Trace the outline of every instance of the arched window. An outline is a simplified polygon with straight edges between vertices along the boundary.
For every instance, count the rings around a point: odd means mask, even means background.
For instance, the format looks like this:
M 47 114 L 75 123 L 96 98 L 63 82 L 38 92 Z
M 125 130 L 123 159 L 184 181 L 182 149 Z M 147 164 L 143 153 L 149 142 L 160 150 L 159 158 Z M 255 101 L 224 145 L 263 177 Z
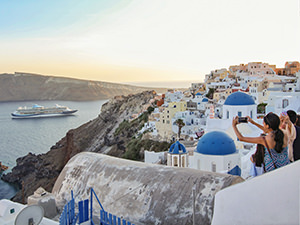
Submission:
M 173 166 L 178 167 L 178 159 L 176 155 L 174 158 L 173 156 Z
M 185 156 L 182 156 L 181 161 L 181 167 L 186 167 L 185 162 Z
M 282 104 L 282 108 L 284 108 L 288 106 L 289 104 L 289 103 L 288 99 L 283 99 Z
M 229 111 L 227 109 L 227 119 L 229 119 Z

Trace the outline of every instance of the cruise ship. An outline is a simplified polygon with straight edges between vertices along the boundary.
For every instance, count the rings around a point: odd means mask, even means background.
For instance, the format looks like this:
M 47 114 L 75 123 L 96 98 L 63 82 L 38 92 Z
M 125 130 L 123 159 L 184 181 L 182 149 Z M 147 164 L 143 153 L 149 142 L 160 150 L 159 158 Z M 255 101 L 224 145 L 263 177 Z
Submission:
M 70 115 L 78 111 L 78 110 L 69 109 L 69 108 L 65 106 L 61 106 L 57 104 L 56 103 L 55 107 L 46 107 L 36 104 L 31 107 L 32 108 L 23 107 L 19 107 L 15 112 L 11 113 L 12 117 L 15 118 L 29 118 L 44 117 L 63 116 Z

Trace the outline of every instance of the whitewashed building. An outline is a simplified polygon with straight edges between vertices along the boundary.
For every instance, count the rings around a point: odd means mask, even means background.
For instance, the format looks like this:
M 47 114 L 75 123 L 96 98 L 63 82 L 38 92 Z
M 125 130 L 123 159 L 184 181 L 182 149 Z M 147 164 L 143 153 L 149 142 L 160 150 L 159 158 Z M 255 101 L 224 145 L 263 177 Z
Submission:
M 252 118 L 256 118 L 257 116 L 257 106 L 254 101 L 253 97 L 243 92 L 238 91 L 228 96 L 224 104 L 223 109 L 223 119 L 228 119 L 232 120 L 233 117 L 237 116 L 242 117 L 249 116 Z
M 167 102 L 178 102 L 182 100 L 184 96 L 183 92 L 179 91 L 175 91 L 173 92 L 169 92 L 165 93 L 165 97 L 164 101 Z
M 206 118 L 202 118 L 202 116 L 203 114 L 198 111 L 184 111 L 182 112 L 177 112 L 172 119 L 172 130 L 176 135 L 178 132 L 178 127 L 176 124 L 176 120 L 178 119 L 182 119 L 185 124 L 186 125 L 182 127 L 181 132 L 182 135 L 187 135 L 191 137 L 196 138 L 196 132 L 201 132 L 201 130 L 205 128 L 206 122 Z
M 229 172 L 234 169 L 240 172 L 234 175 L 240 175 L 241 172 L 240 167 L 241 169 L 240 156 L 238 151 L 236 148 L 234 140 L 228 135 L 224 132 L 218 131 L 213 131 L 206 134 L 200 138 L 196 149 L 193 156 L 190 156 L 192 161 L 193 168 L 196 169 L 213 172 L 221 172 L 225 173 Z
M 270 91 L 268 100 L 268 104 L 266 107 L 266 113 L 273 112 L 279 115 L 281 112 L 289 110 L 293 110 L 298 113 L 300 112 L 300 92 L 271 92 Z

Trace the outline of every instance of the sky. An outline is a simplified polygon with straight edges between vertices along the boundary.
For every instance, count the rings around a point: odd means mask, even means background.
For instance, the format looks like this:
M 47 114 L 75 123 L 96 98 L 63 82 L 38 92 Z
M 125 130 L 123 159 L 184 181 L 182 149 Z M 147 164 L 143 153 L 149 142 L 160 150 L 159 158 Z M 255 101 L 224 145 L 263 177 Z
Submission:
M 112 82 L 141 84 L 148 83 L 158 86 L 167 82 L 174 82 L 182 86 L 190 82 L 201 82 L 210 71 L 250 62 L 265 62 L 283 68 L 286 61 L 300 61 L 300 0 L 85 0 L 21 0 L 0 0 L 0 73 L 24 72 Z

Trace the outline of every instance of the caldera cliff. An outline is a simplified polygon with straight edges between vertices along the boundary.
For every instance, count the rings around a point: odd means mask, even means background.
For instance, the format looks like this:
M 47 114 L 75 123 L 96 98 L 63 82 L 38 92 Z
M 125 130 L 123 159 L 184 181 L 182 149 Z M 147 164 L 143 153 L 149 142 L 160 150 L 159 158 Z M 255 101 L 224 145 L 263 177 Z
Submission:
M 34 191 L 41 186 L 50 192 L 57 178 L 67 162 L 76 154 L 84 151 L 101 153 L 136 160 L 143 160 L 143 150 L 162 151 L 167 150 L 170 144 L 165 142 L 159 142 L 147 139 L 142 135 L 137 134 L 153 109 L 150 101 L 157 94 L 153 91 L 148 91 L 133 95 L 115 97 L 103 105 L 99 116 L 75 129 L 68 131 L 65 137 L 52 146 L 48 153 L 37 155 L 30 153 L 23 157 L 17 159 L 17 165 L 13 168 L 11 172 L 3 176 L 2 179 L 10 183 L 15 184 L 21 189 L 12 200 L 25 203 L 28 196 L 33 194 Z M 142 113 L 136 119 L 132 119 L 131 115 Z

